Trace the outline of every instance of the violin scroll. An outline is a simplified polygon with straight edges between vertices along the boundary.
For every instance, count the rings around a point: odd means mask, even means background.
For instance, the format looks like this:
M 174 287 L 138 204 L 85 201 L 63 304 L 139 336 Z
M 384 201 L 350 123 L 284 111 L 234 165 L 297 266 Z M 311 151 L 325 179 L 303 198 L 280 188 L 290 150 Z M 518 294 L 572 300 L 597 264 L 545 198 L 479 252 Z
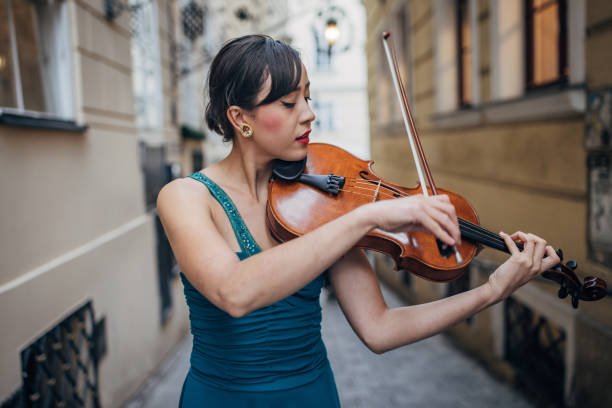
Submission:
M 572 306 L 576 309 L 580 300 L 589 301 L 596 301 L 601 299 L 607 295 L 607 286 L 605 281 L 597 277 L 589 276 L 584 279 L 584 283 L 580 281 L 574 271 L 577 267 L 576 261 L 569 261 L 565 264 L 561 263 L 554 268 L 548 271 L 542 272 L 543 277 L 554 281 L 560 284 L 560 288 L 558 292 L 558 296 L 563 299 L 569 295 L 572 297 Z

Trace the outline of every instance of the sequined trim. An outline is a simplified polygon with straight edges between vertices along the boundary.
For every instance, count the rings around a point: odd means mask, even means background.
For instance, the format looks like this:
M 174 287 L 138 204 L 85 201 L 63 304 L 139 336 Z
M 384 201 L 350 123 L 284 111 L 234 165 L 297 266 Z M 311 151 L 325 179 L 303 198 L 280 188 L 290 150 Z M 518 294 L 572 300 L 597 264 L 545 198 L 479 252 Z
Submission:
M 232 200 L 216 183 L 198 171 L 187 176 L 203 183 L 209 190 L 215 199 L 219 202 L 226 213 L 229 219 L 237 239 L 242 251 L 250 256 L 261 251 L 259 246 L 254 239 Z

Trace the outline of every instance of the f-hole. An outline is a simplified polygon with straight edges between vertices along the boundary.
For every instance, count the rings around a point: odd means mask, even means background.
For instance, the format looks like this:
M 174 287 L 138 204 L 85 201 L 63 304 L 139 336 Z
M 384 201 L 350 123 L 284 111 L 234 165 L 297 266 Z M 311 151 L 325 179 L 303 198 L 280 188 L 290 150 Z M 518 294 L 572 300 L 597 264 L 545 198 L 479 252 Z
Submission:
M 381 180 L 376 180 L 370 179 L 367 177 L 368 173 L 366 171 L 362 170 L 359 174 L 363 180 L 364 180 L 377 186 L 379 186 L 379 182 L 380 183 L 380 187 L 385 189 L 391 191 L 394 198 L 398 198 L 402 197 L 402 193 L 398 190 L 381 182 Z

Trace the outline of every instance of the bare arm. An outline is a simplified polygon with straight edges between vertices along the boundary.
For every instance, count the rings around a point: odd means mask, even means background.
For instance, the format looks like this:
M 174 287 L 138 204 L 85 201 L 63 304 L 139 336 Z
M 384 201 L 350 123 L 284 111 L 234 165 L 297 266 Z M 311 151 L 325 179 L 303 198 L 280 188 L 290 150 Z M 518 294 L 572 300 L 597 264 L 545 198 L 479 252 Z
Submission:
M 240 261 L 222 238 L 213 221 L 206 200 L 202 198 L 201 188 L 183 180 L 175 180 L 164 187 L 158 196 L 157 205 L 159 214 L 177 260 L 182 271 L 192 284 L 215 305 L 236 317 L 241 316 L 259 308 L 285 298 L 306 285 L 355 245 L 359 239 L 374 227 L 381 226 L 398 230 L 420 229 L 434 232 L 439 238 L 452 245 L 459 236 L 454 209 L 445 196 L 400 199 L 365 205 L 338 218 L 305 235 Z
M 364 343 L 375 353 L 381 353 L 428 337 L 438 333 L 510 295 L 515 290 L 541 272 L 557 264 L 559 260 L 552 247 L 546 245 L 545 241 L 531 234 L 516 233 L 511 236 L 504 235 L 507 245 L 511 248 L 512 256 L 490 276 L 489 282 L 473 289 L 454 296 L 428 303 L 392 309 L 388 308 L 382 296 L 377 279 L 362 250 L 354 249 L 332 268 L 331 279 L 335 292 L 343 311 L 354 330 Z M 513 240 L 518 238 L 526 243 L 524 252 L 519 252 Z

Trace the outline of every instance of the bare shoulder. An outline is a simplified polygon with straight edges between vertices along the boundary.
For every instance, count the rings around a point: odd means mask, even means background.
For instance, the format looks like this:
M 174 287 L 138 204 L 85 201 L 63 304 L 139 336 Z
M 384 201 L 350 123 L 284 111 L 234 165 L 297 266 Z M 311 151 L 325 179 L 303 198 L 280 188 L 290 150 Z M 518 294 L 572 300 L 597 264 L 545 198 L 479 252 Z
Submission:
M 186 198 L 205 197 L 207 192 L 206 188 L 203 189 L 201 183 L 190 178 L 177 178 L 163 186 L 158 195 L 157 202 L 158 206 L 162 200 L 162 202 L 178 200 Z
M 178 178 L 165 185 L 160 191 L 156 201 L 158 212 L 163 219 L 165 215 L 173 214 L 194 215 L 193 212 L 202 213 L 208 213 L 210 195 L 207 188 L 198 181 L 190 178 Z

